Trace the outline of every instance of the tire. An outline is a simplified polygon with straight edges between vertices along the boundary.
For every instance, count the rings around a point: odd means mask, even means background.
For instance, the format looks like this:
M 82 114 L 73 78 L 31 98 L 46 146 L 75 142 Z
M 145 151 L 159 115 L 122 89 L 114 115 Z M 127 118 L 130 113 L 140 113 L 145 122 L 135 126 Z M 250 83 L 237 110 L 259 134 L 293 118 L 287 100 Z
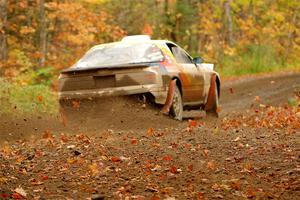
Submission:
M 177 120 L 182 121 L 183 115 L 183 106 L 181 93 L 177 85 L 176 85 L 174 90 L 174 94 L 172 102 L 172 105 L 170 109 L 170 114 L 173 118 Z
M 206 114 L 209 116 L 215 117 L 218 118 L 219 116 L 218 110 L 219 106 L 219 99 L 217 85 L 218 84 L 214 84 L 214 93 L 212 105 L 210 109 L 208 110 L 206 110 Z

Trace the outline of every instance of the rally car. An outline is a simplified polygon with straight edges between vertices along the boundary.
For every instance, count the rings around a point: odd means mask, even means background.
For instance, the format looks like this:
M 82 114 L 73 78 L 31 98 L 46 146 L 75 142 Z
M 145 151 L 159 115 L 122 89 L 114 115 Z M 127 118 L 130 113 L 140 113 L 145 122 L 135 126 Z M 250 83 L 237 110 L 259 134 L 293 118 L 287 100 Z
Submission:
M 103 44 L 92 47 L 81 59 L 68 69 L 61 71 L 59 78 L 59 96 L 60 102 L 72 99 L 103 98 L 111 96 L 116 96 L 142 94 L 147 94 L 152 96 L 153 103 L 162 105 L 162 112 L 171 116 L 178 120 L 182 120 L 183 112 L 184 109 L 202 109 L 212 116 L 218 116 L 218 111 L 220 92 L 220 78 L 218 73 L 214 69 L 214 65 L 206 63 L 199 57 L 193 58 L 183 49 L 173 42 L 165 40 L 152 40 L 149 36 L 143 35 L 125 36 L 121 41 Z

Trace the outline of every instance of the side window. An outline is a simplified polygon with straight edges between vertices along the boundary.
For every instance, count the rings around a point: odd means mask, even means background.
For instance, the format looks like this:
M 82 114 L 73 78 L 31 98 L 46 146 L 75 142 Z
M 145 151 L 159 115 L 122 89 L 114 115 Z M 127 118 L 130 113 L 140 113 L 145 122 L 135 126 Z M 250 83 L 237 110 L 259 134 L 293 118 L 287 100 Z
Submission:
M 167 44 L 169 48 L 173 54 L 175 58 L 178 63 L 187 64 L 193 63 L 192 61 L 184 51 L 178 47 L 172 44 Z

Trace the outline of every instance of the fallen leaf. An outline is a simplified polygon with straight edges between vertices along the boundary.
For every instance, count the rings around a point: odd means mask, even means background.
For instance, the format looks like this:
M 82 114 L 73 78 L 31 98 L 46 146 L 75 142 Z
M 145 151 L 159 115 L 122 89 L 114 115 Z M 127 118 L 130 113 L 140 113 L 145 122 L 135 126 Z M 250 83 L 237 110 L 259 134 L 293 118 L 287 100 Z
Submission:
M 175 197 L 167 197 L 163 200 L 176 200 Z
M 43 97 L 44 96 L 40 95 L 38 96 L 37 97 L 38 101 L 41 102 L 43 101 Z
M 2 193 L 0 196 L 2 198 L 6 199 L 7 197 L 7 200 L 10 196 L 10 195 L 6 193 Z
M 198 125 L 196 121 L 194 120 L 189 120 L 188 122 L 188 126 L 191 127 L 196 127 Z
M 214 170 L 216 168 L 216 164 L 212 161 L 211 161 L 207 163 L 207 168 L 210 170 Z
M 217 125 L 213 130 L 213 133 L 216 134 L 219 132 L 219 129 Z
M 46 175 L 42 175 L 44 176 L 41 176 L 41 180 L 48 180 L 50 178 Z
M 160 197 L 156 194 L 153 196 L 152 196 L 150 200 L 160 200 Z
M 170 172 L 174 174 L 178 173 L 178 170 L 176 166 L 171 166 L 170 171 Z
M 138 142 L 138 140 L 136 139 L 132 139 L 131 142 L 131 144 L 136 145 Z
M 4 184 L 8 179 L 4 177 L 0 177 L 0 186 L 3 182 Z
M 113 157 L 115 156 L 111 157 L 111 161 L 114 162 L 120 162 L 122 160 L 118 157 Z
M 152 136 L 154 131 L 153 128 L 148 128 L 147 130 L 147 134 L 148 136 Z
M 67 136 L 63 134 L 62 134 L 60 138 L 61 142 L 63 143 L 67 143 L 69 140 Z
M 89 168 L 93 175 L 97 175 L 99 172 L 98 165 L 95 163 L 91 163 L 93 164 L 89 165 Z
M 28 196 L 27 195 L 27 194 L 23 188 L 19 186 L 19 187 L 14 190 L 15 192 L 23 196 L 24 197 Z
M 76 147 L 75 145 L 69 145 L 68 144 L 67 149 L 72 149 Z
M 14 199 L 24 199 L 24 197 L 18 193 L 13 193 L 11 197 Z
M 77 161 L 77 159 L 73 158 L 68 158 L 67 161 L 67 163 L 72 164 L 76 163 Z
M 248 188 L 245 194 L 247 198 L 255 198 L 256 197 L 256 193 L 253 188 Z
M 254 101 L 258 101 L 256 102 L 260 101 L 260 97 L 259 96 L 255 96 L 254 99 Z
M 211 188 L 215 191 L 217 191 L 221 190 L 221 189 L 220 185 L 216 184 L 214 184 L 214 186 L 213 184 Z
M 166 161 L 171 161 L 172 159 L 172 157 L 168 155 L 167 155 L 163 157 L 163 160 Z
M 241 185 L 239 181 L 235 181 L 231 182 L 231 188 L 235 190 L 240 190 L 241 189 Z
M 11 147 L 6 143 L 5 143 L 2 148 L 1 151 L 5 154 L 7 155 L 8 154 L 11 152 Z
M 205 149 L 204 152 L 204 156 L 207 157 L 208 157 L 209 153 L 209 150 Z
M 201 200 L 205 198 L 204 197 L 203 192 L 198 192 L 197 196 L 197 200 Z
M 233 141 L 236 142 L 240 140 L 240 137 L 236 137 Z
M 251 172 L 253 169 L 253 167 L 251 163 L 250 162 L 246 162 L 244 165 L 244 170 L 247 172 Z
M 72 103 L 72 107 L 77 109 L 80 108 L 80 101 L 77 101 L 73 100 Z
M 51 132 L 49 131 L 51 130 L 45 130 L 42 136 L 44 140 L 45 139 L 53 139 L 53 136 Z

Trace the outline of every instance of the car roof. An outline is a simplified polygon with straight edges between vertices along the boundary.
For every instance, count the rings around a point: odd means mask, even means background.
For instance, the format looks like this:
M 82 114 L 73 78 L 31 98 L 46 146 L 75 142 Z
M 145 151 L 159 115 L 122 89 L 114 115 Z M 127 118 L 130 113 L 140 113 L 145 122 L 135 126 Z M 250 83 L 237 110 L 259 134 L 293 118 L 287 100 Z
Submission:
M 172 44 L 180 48 L 191 58 L 193 58 L 187 52 L 178 45 L 175 43 L 171 41 L 167 40 L 153 40 L 149 37 L 151 36 L 143 35 L 135 35 L 131 36 L 126 36 L 120 41 L 109 43 L 105 43 L 97 45 L 91 48 L 91 50 L 93 50 L 107 46 L 121 44 L 133 44 L 144 43 L 154 44 L 158 46 L 160 48 L 168 43 Z M 125 38 L 129 38 L 128 40 Z
M 102 47 L 114 45 L 121 44 L 134 44 L 143 43 L 156 44 L 163 45 L 167 43 L 170 43 L 176 46 L 179 46 L 173 42 L 166 40 L 149 40 L 141 41 L 143 40 L 139 40 L 137 41 L 120 41 L 108 43 L 105 43 L 93 46 L 92 49 L 97 49 Z

